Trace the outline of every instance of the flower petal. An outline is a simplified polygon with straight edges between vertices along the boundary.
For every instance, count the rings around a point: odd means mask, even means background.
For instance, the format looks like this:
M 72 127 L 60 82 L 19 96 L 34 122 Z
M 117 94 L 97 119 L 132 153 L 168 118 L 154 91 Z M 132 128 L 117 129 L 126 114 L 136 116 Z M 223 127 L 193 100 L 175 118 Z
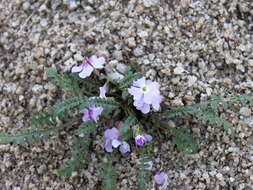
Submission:
M 134 106 L 138 109 L 139 107 L 139 110 L 142 108 L 145 103 L 144 104 L 143 98 L 139 99 L 136 99 L 134 102 Z
M 159 96 L 155 98 L 152 102 L 152 106 L 154 110 L 158 111 L 160 109 L 160 105 L 163 99 L 163 96 L 159 95 Z
M 143 87 L 145 85 L 146 81 L 145 77 L 143 77 L 133 82 L 133 86 L 139 87 Z
M 104 86 L 99 88 L 100 92 L 100 95 L 99 96 L 103 98 L 107 97 L 105 96 L 106 92 L 106 87 Z
M 120 145 L 121 145 L 121 141 L 117 140 L 118 139 L 113 139 L 112 141 L 112 145 L 115 149 L 116 148 Z
M 118 139 L 119 135 L 119 130 L 117 128 L 113 128 L 111 129 L 107 129 L 104 134 L 104 138 L 107 139 Z
M 136 100 L 137 100 L 141 98 L 143 94 L 143 93 L 140 88 L 138 88 L 133 86 L 130 88 L 128 88 L 128 92 L 135 97 L 133 97 L 135 101 Z
M 84 109 L 79 112 L 84 114 L 82 118 L 83 122 L 89 121 L 90 119 L 89 114 L 89 110 L 88 109 Z
M 113 152 L 112 143 L 111 145 L 111 140 L 108 139 L 105 141 L 104 148 L 107 152 Z
M 164 184 L 165 182 L 166 180 L 167 182 L 168 177 L 166 173 L 162 172 L 161 173 L 157 173 L 154 177 L 156 183 L 159 184 Z
M 105 63 L 105 58 L 103 57 L 98 57 L 95 55 L 94 55 L 90 57 L 89 60 L 93 67 L 99 69 L 103 68 Z
M 143 99 L 146 104 L 151 104 L 154 98 L 154 97 L 153 93 L 152 93 L 146 92 L 148 93 L 144 93 L 144 98 Z M 152 91 L 152 89 L 149 90 Z
M 91 107 L 89 108 L 91 111 L 91 117 L 96 123 L 99 119 L 99 114 L 100 116 L 103 111 L 103 107 Z
M 93 70 L 92 66 L 88 65 L 85 67 L 84 68 L 82 71 L 82 72 L 79 73 L 79 77 L 81 78 L 85 78 L 91 75 L 91 74 Z
M 79 65 L 81 66 L 76 66 L 72 67 L 71 73 L 72 71 L 72 73 L 75 72 L 81 72 L 83 69 L 83 65 Z
M 144 138 L 145 138 L 146 142 L 148 142 L 152 141 L 153 137 L 151 135 L 147 134 L 143 134 Z
M 150 110 L 150 106 L 151 105 L 147 104 L 144 103 L 142 107 L 140 109 L 141 112 L 145 114 L 147 114 Z
M 121 144 L 119 149 L 121 153 L 131 152 L 130 151 L 130 146 L 127 142 L 123 141 L 122 144 Z
M 137 135 L 135 138 L 135 142 L 136 146 L 143 146 L 145 144 L 145 140 L 144 136 L 140 135 Z

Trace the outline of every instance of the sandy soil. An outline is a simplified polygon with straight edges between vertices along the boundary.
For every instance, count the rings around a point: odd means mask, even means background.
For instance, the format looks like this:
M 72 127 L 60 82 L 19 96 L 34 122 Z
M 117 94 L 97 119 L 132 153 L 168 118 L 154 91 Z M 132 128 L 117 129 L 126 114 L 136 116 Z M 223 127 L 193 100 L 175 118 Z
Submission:
M 227 0 L 183 0 L 179 1 L 171 0 L 120 0 L 116 1 L 84 0 L 79 2 L 63 0 L 0 0 L 0 132 L 15 132 L 21 128 L 29 126 L 29 117 L 34 113 L 54 103 L 62 98 L 57 92 L 58 87 L 50 83 L 44 72 L 45 68 L 53 66 L 64 72 L 93 54 L 104 56 L 109 64 L 133 64 L 146 74 L 148 78 L 160 82 L 163 95 L 166 97 L 166 104 L 170 106 L 184 105 L 205 100 L 212 95 L 240 94 L 252 94 L 253 82 L 253 1 Z M 236 126 L 234 137 L 220 127 L 212 126 L 194 121 L 180 120 L 171 121 L 168 125 L 189 128 L 198 140 L 200 150 L 197 154 L 189 156 L 182 154 L 172 145 L 170 137 L 156 142 L 152 171 L 162 170 L 168 173 L 170 180 L 170 189 L 183 190 L 248 190 L 253 189 L 253 123 L 252 108 L 246 106 L 237 111 L 228 110 L 227 114 L 221 114 Z M 92 163 L 88 169 L 77 172 L 70 178 L 62 178 L 57 175 L 57 169 L 66 161 L 68 153 L 68 137 L 60 141 L 56 137 L 41 145 L 36 145 L 28 147 L 22 147 L 0 144 L 0 190 L 76 190 L 97 190 L 101 182 L 98 180 L 100 159 L 96 155 L 92 155 Z M 134 152 L 122 158 L 121 171 L 118 181 L 118 189 L 135 189 L 136 177 L 136 155 Z M 149 189 L 156 188 L 152 180 L 149 185 Z

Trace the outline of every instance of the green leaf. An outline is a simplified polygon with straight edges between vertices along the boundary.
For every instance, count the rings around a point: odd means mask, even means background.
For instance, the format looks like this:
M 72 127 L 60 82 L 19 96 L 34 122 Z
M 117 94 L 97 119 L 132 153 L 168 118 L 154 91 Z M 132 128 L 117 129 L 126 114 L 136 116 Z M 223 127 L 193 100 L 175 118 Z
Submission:
M 170 119 L 181 116 L 185 115 L 194 114 L 198 112 L 198 109 L 193 106 L 187 106 L 183 107 L 183 106 L 181 107 L 177 107 L 169 110 L 165 112 L 165 116 L 169 119 Z
M 176 147 L 181 151 L 188 154 L 193 154 L 197 153 L 198 149 L 197 141 L 196 141 L 186 129 L 181 128 L 177 128 L 176 131 L 175 137 L 173 139 L 173 143 L 178 146 Z
M 102 163 L 101 165 L 103 169 L 103 171 L 100 175 L 100 176 L 102 179 L 103 180 L 102 183 L 101 189 L 104 190 L 117 190 L 117 185 L 116 181 L 117 182 L 116 178 L 117 176 L 117 172 L 114 168 L 111 161 L 109 160 L 110 161 L 106 163 Z
M 131 126 L 132 126 L 136 123 L 136 119 L 135 116 L 131 115 L 124 121 L 124 125 L 121 129 L 120 127 L 120 132 L 122 139 L 122 140 L 126 141 L 130 139 L 131 137 L 132 139 L 132 133 Z
M 80 105 L 85 103 L 88 99 L 85 97 L 73 97 L 69 98 L 65 100 L 61 103 L 56 106 L 53 112 L 53 116 L 56 117 L 58 117 L 66 114 L 70 111 L 74 111 L 72 110 L 76 108 Z
M 120 80 L 119 86 L 121 89 L 129 87 L 131 85 L 132 85 L 133 82 L 143 77 L 143 74 L 141 73 L 130 73 L 130 72 L 126 75 L 125 76 L 121 81 Z
M 32 129 L 24 129 L 17 133 L 16 134 L 0 133 L 0 140 L 4 143 L 12 143 L 16 145 L 25 145 L 25 143 L 31 144 L 33 143 L 37 143 L 43 138 L 47 138 L 49 137 L 49 133 L 53 130 L 52 128 L 39 130 L 40 129 L 34 128 L 30 128 Z
M 77 130 L 75 130 L 75 134 L 78 135 L 86 135 L 91 133 L 97 129 L 96 127 L 96 123 L 93 121 L 88 121 L 86 122 L 81 124 Z
M 210 111 L 208 112 L 200 112 L 197 114 L 197 118 L 198 117 L 203 120 L 209 122 L 209 124 L 214 124 L 219 126 L 223 126 L 225 130 L 232 129 L 233 127 L 233 125 L 227 121 L 221 118 L 214 113 Z
M 151 171 L 149 169 L 150 165 L 149 162 L 150 160 L 148 156 L 143 154 L 141 154 L 140 163 L 138 166 L 137 175 L 138 173 L 137 178 L 137 190 L 142 190 L 146 189 L 146 185 L 150 182 L 151 179 L 150 178 Z
M 113 99 L 114 98 L 106 97 L 108 98 L 94 97 L 96 98 L 92 98 L 86 99 L 86 101 L 82 103 L 81 108 L 81 109 L 86 108 L 93 106 L 98 107 L 102 107 L 106 109 L 111 110 L 116 109 L 119 105 L 120 104 Z
M 67 176 L 67 177 L 71 176 L 73 172 L 79 169 L 85 168 L 89 164 L 90 156 L 89 148 L 91 140 L 89 136 L 87 135 L 84 137 L 82 137 L 78 138 L 71 148 L 72 155 L 70 159 L 67 162 L 65 166 L 58 170 L 59 175 L 63 176 Z

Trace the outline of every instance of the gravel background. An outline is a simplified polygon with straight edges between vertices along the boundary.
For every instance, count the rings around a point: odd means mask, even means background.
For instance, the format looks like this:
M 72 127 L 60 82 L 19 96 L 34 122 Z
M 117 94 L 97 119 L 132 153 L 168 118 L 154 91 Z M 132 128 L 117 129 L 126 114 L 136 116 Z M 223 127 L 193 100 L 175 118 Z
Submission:
M 28 127 L 28 119 L 33 113 L 53 104 L 62 97 L 56 93 L 58 88 L 50 83 L 44 73 L 44 69 L 53 65 L 62 71 L 68 70 L 74 65 L 93 54 L 105 56 L 106 60 L 112 64 L 134 64 L 150 78 L 160 82 L 168 105 L 178 106 L 206 100 L 209 95 L 240 94 L 252 94 L 253 84 L 253 2 L 249 0 L 141 0 L 124 0 L 112 1 L 90 0 L 78 2 L 62 0 L 0 0 L 0 132 L 14 132 L 24 127 Z M 198 154 L 187 156 L 177 151 L 171 143 L 171 139 L 156 140 L 155 153 L 153 161 L 153 172 L 161 169 L 170 175 L 170 189 L 183 190 L 198 189 L 223 190 L 253 190 L 253 119 L 251 107 L 244 107 L 235 112 L 229 110 L 222 116 L 232 122 L 236 127 L 234 136 L 224 131 L 220 127 L 203 125 L 193 121 L 182 120 L 168 123 L 172 126 L 178 125 L 184 127 L 190 128 L 199 141 L 200 149 Z M 18 147 L 0 144 L 0 190 L 10 189 L 15 190 L 66 190 L 98 190 L 100 182 L 97 177 L 100 171 L 97 164 L 101 162 L 97 155 L 92 155 L 92 163 L 88 169 L 73 174 L 71 178 L 57 177 L 57 169 L 63 164 L 69 153 L 67 147 L 68 139 L 59 140 L 55 137 L 42 145 L 35 145 L 31 147 Z M 119 178 L 118 189 L 135 189 L 136 177 L 136 153 L 131 153 L 122 159 L 121 174 Z M 150 181 L 149 188 L 157 188 Z

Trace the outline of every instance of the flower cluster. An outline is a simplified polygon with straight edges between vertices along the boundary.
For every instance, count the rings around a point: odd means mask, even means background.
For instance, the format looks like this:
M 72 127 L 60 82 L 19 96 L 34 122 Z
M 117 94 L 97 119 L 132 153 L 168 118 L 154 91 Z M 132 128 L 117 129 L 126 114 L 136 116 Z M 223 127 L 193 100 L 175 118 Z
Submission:
M 160 103 L 161 103 L 163 98 L 160 94 L 159 87 L 160 89 L 160 85 L 156 82 L 153 82 L 149 80 L 147 80 L 143 77 L 133 82 L 133 85 L 128 90 L 128 92 L 132 95 L 133 95 L 134 102 L 134 106 L 135 106 L 137 110 L 139 110 L 143 113 L 145 114 L 149 112 L 150 112 L 151 106 L 152 106 L 154 110 L 158 111 L 160 108 Z
M 133 94 L 134 103 L 133 103 L 137 110 L 140 110 L 143 114 L 149 113 L 151 109 L 158 111 L 160 108 L 160 104 L 163 98 L 161 95 L 159 90 L 160 86 L 157 82 L 153 82 L 143 77 L 133 82 L 132 86 L 127 90 L 132 96 Z M 108 152 L 113 152 L 113 148 L 119 148 L 120 152 L 123 153 L 130 152 L 130 145 L 125 141 L 120 140 L 120 131 L 116 128 L 107 129 L 104 133 L 104 141 L 103 148 Z M 104 67 L 105 61 L 104 57 L 99 57 L 93 54 L 88 60 L 84 62 L 79 66 L 75 66 L 72 68 L 72 72 L 79 72 L 79 77 L 84 78 L 89 77 L 93 71 L 93 70 L 97 69 L 101 69 Z M 82 120 L 85 122 L 93 120 L 97 123 L 99 119 L 99 117 L 102 113 L 104 109 L 103 107 L 90 106 L 89 108 L 84 109 L 80 111 L 83 115 Z M 152 136 L 141 132 L 138 129 L 134 138 L 136 146 L 142 147 L 148 142 L 152 140 Z M 99 98 L 106 98 L 106 87 L 104 86 L 99 88 L 100 92 Z M 90 97 L 91 99 L 96 97 Z
M 104 134 L 104 143 L 103 148 L 108 152 L 113 152 L 113 148 L 115 148 L 119 147 L 120 152 L 123 153 L 130 152 L 130 147 L 128 143 L 124 141 L 119 140 L 120 134 L 118 129 L 117 128 L 113 128 L 111 129 L 107 129 Z

